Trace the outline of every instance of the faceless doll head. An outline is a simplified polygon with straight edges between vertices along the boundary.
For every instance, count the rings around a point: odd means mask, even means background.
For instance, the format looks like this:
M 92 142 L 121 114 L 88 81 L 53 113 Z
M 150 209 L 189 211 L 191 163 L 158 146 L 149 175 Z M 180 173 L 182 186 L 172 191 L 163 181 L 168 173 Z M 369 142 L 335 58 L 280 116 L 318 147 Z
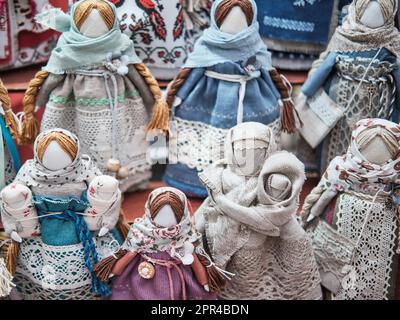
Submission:
M 276 173 L 277 174 L 272 174 L 266 179 L 266 183 L 265 188 L 267 194 L 271 195 L 271 196 L 274 200 L 281 201 L 287 199 L 291 194 L 291 184 L 292 186 L 290 179 L 286 176 L 285 175 Z
M 226 142 L 225 152 L 229 167 L 233 171 L 237 174 L 243 176 L 256 176 L 258 175 L 268 156 L 277 149 L 271 129 L 263 124 L 251 122 L 247 122 L 238 125 L 230 130 Z
M 93 38 L 99 37 L 107 33 L 113 26 L 116 18 L 113 11 L 111 6 L 107 2 L 103 0 L 84 0 L 75 8 L 74 15 L 74 21 L 76 26 L 82 34 L 88 37 Z
M 64 133 L 59 131 L 51 131 L 40 138 L 36 145 L 36 152 L 37 158 L 42 164 L 46 168 L 53 171 L 57 171 L 67 167 L 76 159 L 78 152 L 78 147 L 76 142 L 71 137 Z
M 373 164 L 382 165 L 390 160 L 394 160 L 399 148 L 399 145 L 394 134 L 382 126 L 374 126 L 366 129 L 359 134 L 356 139 L 356 144 L 360 152 L 367 161 Z
M 178 194 L 171 191 L 166 191 L 156 196 L 150 203 L 150 212 L 152 220 L 158 225 L 162 227 L 170 227 L 180 223 L 183 217 L 185 209 L 185 205 L 182 201 Z
M 373 29 L 381 27 L 387 23 L 391 19 L 393 19 L 394 11 L 398 8 L 394 0 L 355 0 L 355 6 L 357 18 L 362 24 L 368 27 Z
M 220 30 L 227 33 L 234 34 L 238 33 L 245 29 L 252 24 L 254 17 L 254 12 L 253 7 L 251 1 L 247 0 L 223 0 L 219 5 L 216 11 L 215 18 L 216 23 Z

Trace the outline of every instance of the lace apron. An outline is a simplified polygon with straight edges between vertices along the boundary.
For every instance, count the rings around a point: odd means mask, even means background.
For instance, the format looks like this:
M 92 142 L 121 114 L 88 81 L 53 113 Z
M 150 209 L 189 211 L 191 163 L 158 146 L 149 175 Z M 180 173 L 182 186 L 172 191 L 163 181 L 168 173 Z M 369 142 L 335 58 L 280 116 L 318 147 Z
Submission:
M 107 170 L 107 161 L 112 158 L 119 160 L 122 167 L 126 167 L 129 172 L 128 178 L 120 179 L 120 188 L 123 192 L 130 188 L 134 188 L 147 183 L 151 176 L 151 167 L 146 157 L 148 145 L 144 132 L 144 128 L 147 122 L 147 115 L 145 107 L 138 91 L 127 78 L 111 72 L 104 68 L 96 70 L 82 70 L 67 74 L 67 79 L 58 88 L 54 89 L 46 106 L 41 128 L 42 131 L 56 127 L 63 128 L 75 133 L 81 142 L 82 152 L 89 155 L 99 169 L 105 174 L 115 175 Z

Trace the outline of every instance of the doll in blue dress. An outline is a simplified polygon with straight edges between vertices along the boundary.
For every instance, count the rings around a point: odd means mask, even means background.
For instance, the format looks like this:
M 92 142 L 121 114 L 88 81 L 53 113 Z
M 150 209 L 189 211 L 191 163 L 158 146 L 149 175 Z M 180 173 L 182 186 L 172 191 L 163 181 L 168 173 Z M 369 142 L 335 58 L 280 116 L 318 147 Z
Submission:
M 223 145 L 228 130 L 239 123 L 254 121 L 269 125 L 277 134 L 281 129 L 292 133 L 294 127 L 293 104 L 290 98 L 290 84 L 271 66 L 271 56 L 259 34 L 259 25 L 257 21 L 257 7 L 254 0 L 218 0 L 213 3 L 211 11 L 211 25 L 195 45 L 194 50 L 189 56 L 188 60 L 169 88 L 167 98 L 172 117 L 169 122 L 169 160 L 164 179 L 167 184 L 180 189 L 190 196 L 206 197 L 207 193 L 198 178 L 198 173 L 211 164 L 223 158 Z M 167 129 L 166 117 L 156 112 L 149 128 Z
M 320 157 L 319 162 L 321 173 L 325 170 L 330 161 L 335 157 L 343 154 L 350 143 L 352 129 L 359 120 L 366 118 L 384 118 L 398 123 L 400 74 L 398 60 L 400 52 L 400 34 L 395 25 L 398 3 L 394 0 L 354 0 L 348 8 L 348 15 L 344 18 L 343 25 L 337 28 L 327 49 L 315 63 L 307 80 L 301 90 L 303 97 L 306 101 L 317 100 L 322 107 L 333 103 L 343 111 L 343 115 L 333 127 L 318 148 Z

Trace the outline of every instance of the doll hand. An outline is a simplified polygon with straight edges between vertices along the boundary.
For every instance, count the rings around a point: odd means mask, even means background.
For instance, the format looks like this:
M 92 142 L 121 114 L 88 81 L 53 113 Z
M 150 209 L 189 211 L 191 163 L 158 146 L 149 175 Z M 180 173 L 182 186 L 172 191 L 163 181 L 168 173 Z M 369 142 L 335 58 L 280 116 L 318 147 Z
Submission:
M 203 286 L 203 287 L 206 292 L 210 292 L 210 289 L 208 284 L 206 285 Z
M 89 186 L 89 191 L 90 197 L 91 197 L 107 201 L 111 200 L 112 198 L 116 196 L 118 190 L 119 184 L 118 180 L 110 176 L 105 175 L 101 175 L 93 179 Z
M 30 189 L 23 185 L 18 183 L 13 183 L 3 189 L 1 193 L 1 197 L 5 205 L 13 209 L 19 209 L 30 204 L 32 196 L 32 193 Z
M 10 235 L 11 238 L 15 241 L 19 243 L 23 242 L 22 241 L 22 238 L 21 237 L 16 231 L 12 231 Z

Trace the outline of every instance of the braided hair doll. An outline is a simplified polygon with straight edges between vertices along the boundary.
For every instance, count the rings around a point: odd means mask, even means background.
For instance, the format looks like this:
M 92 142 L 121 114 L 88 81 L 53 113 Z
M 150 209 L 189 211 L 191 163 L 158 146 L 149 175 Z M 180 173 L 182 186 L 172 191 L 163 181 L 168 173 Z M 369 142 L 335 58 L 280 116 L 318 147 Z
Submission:
M 131 190 L 145 186 L 151 176 L 150 165 L 146 157 L 147 145 L 144 129 L 147 123 L 148 115 L 154 105 L 156 109 L 163 105 L 160 89 L 157 82 L 136 54 L 133 42 L 125 35 L 121 33 L 114 4 L 105 0 L 82 0 L 72 6 L 70 16 L 57 9 L 53 9 L 38 16 L 38 21 L 62 32 L 57 46 L 53 51 L 47 65 L 30 82 L 23 101 L 25 118 L 22 125 L 21 136 L 22 142 L 31 143 L 38 133 L 38 124 L 34 116 L 35 106 L 46 106 L 40 130 L 45 130 L 57 127 L 67 129 L 77 134 L 81 142 L 83 151 L 89 155 L 101 171 L 119 179 L 122 191 Z

